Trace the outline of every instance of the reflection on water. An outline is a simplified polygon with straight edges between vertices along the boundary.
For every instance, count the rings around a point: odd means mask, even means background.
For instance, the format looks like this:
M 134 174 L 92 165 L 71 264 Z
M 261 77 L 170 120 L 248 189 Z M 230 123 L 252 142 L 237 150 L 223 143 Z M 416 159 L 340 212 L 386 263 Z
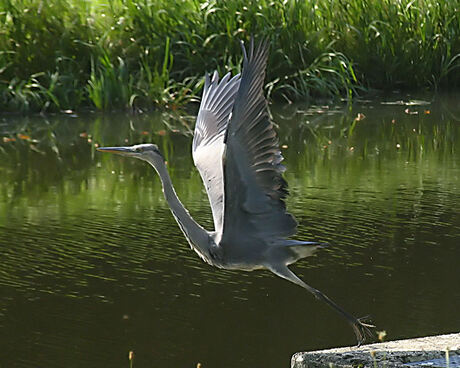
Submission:
M 354 343 L 354 335 L 341 318 L 301 289 L 265 272 L 248 273 L 217 270 L 203 263 L 187 245 L 162 196 L 160 182 L 148 164 L 95 153 L 94 144 L 114 145 L 153 141 L 164 151 L 177 192 L 194 217 L 207 228 L 213 228 L 205 192 L 190 159 L 190 119 L 177 116 L 152 115 L 148 116 L 92 115 L 84 117 L 56 117 L 2 118 L 0 126 L 0 365 L 28 367 L 128 366 L 127 353 L 133 349 L 137 366 L 194 366 L 200 361 L 204 367 L 263 366 L 287 366 L 292 352 Z M 273 107 L 274 118 L 281 127 L 280 138 L 288 169 L 286 176 L 291 188 L 287 206 L 300 222 L 298 238 L 329 242 L 331 247 L 295 266 L 297 274 L 357 315 L 371 314 L 379 329 L 385 329 L 390 339 L 456 331 L 460 328 L 457 310 L 460 300 L 458 269 L 460 230 L 460 196 L 460 112 L 454 103 L 443 102 L 430 104 L 366 103 L 349 110 L 331 108 Z

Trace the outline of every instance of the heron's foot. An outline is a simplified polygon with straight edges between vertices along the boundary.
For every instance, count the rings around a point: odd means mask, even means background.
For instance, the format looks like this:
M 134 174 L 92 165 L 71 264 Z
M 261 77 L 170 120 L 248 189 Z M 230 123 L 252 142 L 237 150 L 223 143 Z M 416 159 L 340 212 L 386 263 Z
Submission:
M 350 322 L 355 333 L 357 340 L 357 344 L 358 348 L 360 346 L 366 341 L 366 337 L 372 338 L 374 335 L 373 328 L 374 330 L 375 326 L 367 322 L 368 318 L 366 315 L 366 317 L 358 318 L 354 320 L 356 321 Z

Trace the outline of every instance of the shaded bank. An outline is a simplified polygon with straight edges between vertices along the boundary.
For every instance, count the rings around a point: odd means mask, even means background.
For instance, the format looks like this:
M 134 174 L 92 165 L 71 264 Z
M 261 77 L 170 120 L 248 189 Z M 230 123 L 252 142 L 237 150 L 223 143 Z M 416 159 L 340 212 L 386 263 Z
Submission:
M 242 53 L 236 40 L 247 40 L 250 34 L 270 37 L 271 51 L 267 81 L 267 91 L 274 96 L 291 100 L 331 97 L 348 97 L 365 88 L 389 89 L 414 88 L 458 88 L 460 80 L 460 8 L 459 1 L 438 2 L 434 0 L 398 1 L 330 1 L 326 0 L 253 2 L 238 0 L 222 1 L 110 0 L 106 1 L 60 0 L 49 2 L 38 0 L 1 0 L 0 5 L 0 108 L 4 111 L 38 111 L 89 108 L 104 110 L 166 106 L 174 108 L 193 100 L 201 87 L 202 77 L 206 71 L 238 71 Z

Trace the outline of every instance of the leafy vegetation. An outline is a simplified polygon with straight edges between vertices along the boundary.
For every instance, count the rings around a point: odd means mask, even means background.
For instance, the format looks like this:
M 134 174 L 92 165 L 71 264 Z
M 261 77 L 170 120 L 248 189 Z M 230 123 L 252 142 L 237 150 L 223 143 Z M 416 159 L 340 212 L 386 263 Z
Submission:
M 368 0 L 246 1 L 240 0 L 218 1 L 186 0 L 54 0 L 0 0 L 0 108 L 4 111 L 56 111 L 89 107 L 101 110 L 124 109 L 142 109 L 157 106 L 175 108 L 194 100 L 201 86 L 204 73 L 217 69 L 221 73 L 239 70 L 241 55 L 238 40 L 247 41 L 251 35 L 270 38 L 271 48 L 267 84 L 268 95 L 289 100 L 342 97 L 350 97 L 365 89 L 458 88 L 460 81 L 460 1 L 411 0 Z

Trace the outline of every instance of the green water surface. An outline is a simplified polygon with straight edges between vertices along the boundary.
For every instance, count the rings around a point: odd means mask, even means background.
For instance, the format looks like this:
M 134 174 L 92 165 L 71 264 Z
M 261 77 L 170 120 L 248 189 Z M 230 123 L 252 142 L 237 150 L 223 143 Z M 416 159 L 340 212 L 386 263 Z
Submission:
M 95 145 L 122 145 L 155 141 L 164 153 L 178 195 L 198 222 L 212 230 L 211 216 L 205 191 L 190 157 L 192 118 L 178 114 L 91 114 L 80 116 L 65 113 L 54 116 L 0 117 L 0 367 L 129 367 L 128 351 L 135 351 L 134 367 L 195 367 L 199 361 L 203 367 L 287 367 L 293 352 L 355 344 L 353 332 L 341 317 L 302 289 L 263 271 L 245 272 L 218 270 L 204 263 L 191 251 L 170 213 L 154 170 L 143 162 L 96 152 Z M 329 247 L 292 267 L 310 285 L 319 288 L 356 316 L 370 315 L 378 330 L 386 330 L 387 340 L 459 331 L 460 281 L 460 115 L 459 96 L 437 98 L 434 102 L 412 101 L 405 97 L 366 102 L 347 107 L 272 106 L 272 112 L 279 131 L 290 190 L 287 206 L 300 223 L 297 239 L 327 242 Z

